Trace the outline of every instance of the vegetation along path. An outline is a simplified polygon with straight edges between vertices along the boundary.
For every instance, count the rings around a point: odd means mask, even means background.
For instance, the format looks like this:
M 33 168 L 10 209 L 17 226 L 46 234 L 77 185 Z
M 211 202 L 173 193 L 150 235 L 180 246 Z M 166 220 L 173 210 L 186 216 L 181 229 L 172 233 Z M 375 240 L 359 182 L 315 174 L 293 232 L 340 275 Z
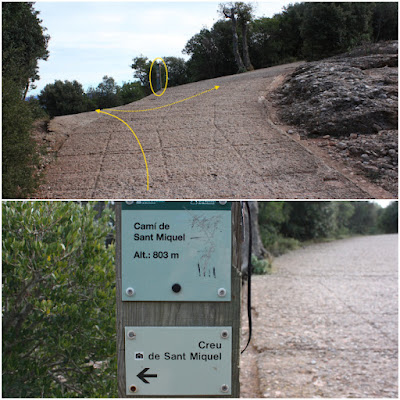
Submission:
M 107 110 L 125 121 L 136 134 L 142 146 L 147 160 L 149 176 L 149 191 L 146 186 L 146 165 L 138 143 L 127 126 L 117 119 L 101 113 L 93 112 L 57 117 L 51 121 L 49 129 L 61 138 L 56 160 L 46 167 L 46 180 L 36 197 L 47 198 L 186 198 L 250 198 L 369 198 L 378 196 L 361 188 L 290 137 L 271 120 L 265 98 L 299 63 L 293 63 L 236 75 L 198 82 L 168 89 L 162 97 L 150 96 L 140 101 L 116 108 L 126 110 L 149 109 L 172 103 L 195 95 L 218 85 L 218 89 L 165 108 L 139 113 L 129 113 Z
M 241 397 L 307 397 L 362 397 L 398 397 L 398 263 L 397 244 L 398 234 L 360 237 L 311 246 L 283 255 L 275 260 L 276 271 L 273 275 L 254 276 L 253 299 L 253 308 L 254 321 L 252 346 L 242 355 L 241 370 Z M 244 341 L 248 332 L 243 332 Z

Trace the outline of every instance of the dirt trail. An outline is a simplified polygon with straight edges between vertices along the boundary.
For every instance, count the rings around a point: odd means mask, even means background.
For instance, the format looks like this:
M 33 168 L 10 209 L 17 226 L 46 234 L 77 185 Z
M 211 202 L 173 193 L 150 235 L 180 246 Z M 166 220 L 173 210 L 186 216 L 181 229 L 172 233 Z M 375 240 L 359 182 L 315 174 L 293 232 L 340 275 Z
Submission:
M 241 362 L 241 397 L 307 397 L 362 397 L 398 397 L 398 235 L 382 235 L 348 239 L 325 244 L 313 245 L 284 255 L 274 260 L 277 272 L 272 275 L 254 277 L 253 303 L 254 319 L 252 348 L 243 354 Z M 243 344 L 248 334 L 244 327 Z
M 126 113 L 109 111 L 127 122 L 139 138 L 146 156 L 150 175 L 150 190 L 146 191 L 146 170 L 144 160 L 138 144 L 129 129 L 121 122 L 112 117 L 94 112 L 58 117 L 51 122 L 49 129 L 67 138 L 58 152 L 57 160 L 47 167 L 46 180 L 36 197 L 45 198 L 217 198 L 366 198 L 377 197 L 373 192 L 362 189 L 289 136 L 270 119 L 265 103 L 268 93 L 288 73 L 292 72 L 299 62 L 251 72 L 209 80 L 168 89 L 162 97 L 150 96 L 142 100 L 116 109 L 145 109 L 167 104 L 189 97 L 218 85 L 219 89 L 175 105 L 154 111 L 139 113 Z

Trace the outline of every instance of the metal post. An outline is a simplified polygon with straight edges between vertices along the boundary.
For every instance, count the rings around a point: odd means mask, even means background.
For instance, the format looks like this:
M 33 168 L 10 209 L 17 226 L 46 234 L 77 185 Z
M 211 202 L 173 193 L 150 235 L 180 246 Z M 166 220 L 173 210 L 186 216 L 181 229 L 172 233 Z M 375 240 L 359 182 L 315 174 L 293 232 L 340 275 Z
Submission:
M 145 210 L 143 214 L 139 212 L 130 213 L 129 206 L 120 202 L 116 206 L 116 262 L 118 385 L 119 397 L 240 397 L 239 376 L 240 344 L 241 272 L 240 274 L 242 232 L 239 202 L 228 203 L 230 210 L 214 212 L 202 211 L 200 204 L 192 207 L 191 203 L 211 203 L 207 202 L 165 202 L 166 210 Z M 224 247 L 227 252 L 228 272 L 221 274 L 220 265 L 209 264 L 206 269 L 197 260 L 192 266 L 189 258 L 199 255 L 201 260 L 202 244 L 196 250 L 196 241 L 215 233 L 224 243 L 209 242 L 211 251 Z M 136 265 L 149 271 L 152 267 L 153 257 L 169 257 L 159 263 L 160 275 L 167 269 L 170 275 L 174 276 L 174 269 L 179 267 L 179 262 L 184 260 L 184 269 L 178 271 L 173 285 L 166 278 L 161 279 L 155 274 L 141 282 L 140 271 L 129 277 L 134 265 L 126 264 L 130 238 L 135 244 L 134 257 L 138 257 Z M 214 278 L 225 279 L 230 276 L 231 280 L 212 289 L 212 301 L 195 301 L 190 296 L 207 297 Z M 188 215 L 199 225 L 199 231 L 191 231 L 189 225 L 174 223 Z M 161 240 L 163 233 L 168 233 L 176 239 L 176 243 Z M 177 301 L 165 301 L 158 299 L 164 296 L 176 296 Z M 215 368 L 214 363 L 224 363 L 230 368 Z M 222 230 L 218 224 L 223 217 L 227 222 Z M 182 207 L 189 207 L 182 212 L 172 209 Z M 218 207 L 223 208 L 223 202 L 213 202 Z M 194 274 L 193 282 L 190 274 L 185 277 L 189 270 Z M 202 255 L 211 256 L 206 248 Z M 133 241 L 135 233 L 139 235 L 137 242 Z M 148 297 L 146 301 L 139 300 L 141 296 Z M 226 249 L 225 242 L 230 243 L 230 248 Z M 142 290 L 143 285 L 147 286 L 146 293 Z M 147 250 L 154 245 L 154 251 Z M 223 236 L 228 234 L 228 242 Z M 191 349 L 194 341 L 196 349 Z M 166 384 L 160 388 L 162 380 Z M 224 377 L 218 380 L 219 374 Z
M 161 83 L 161 64 L 159 63 L 157 63 L 156 68 L 156 77 L 157 79 L 156 83 L 157 87 L 157 91 L 160 91 L 162 86 Z

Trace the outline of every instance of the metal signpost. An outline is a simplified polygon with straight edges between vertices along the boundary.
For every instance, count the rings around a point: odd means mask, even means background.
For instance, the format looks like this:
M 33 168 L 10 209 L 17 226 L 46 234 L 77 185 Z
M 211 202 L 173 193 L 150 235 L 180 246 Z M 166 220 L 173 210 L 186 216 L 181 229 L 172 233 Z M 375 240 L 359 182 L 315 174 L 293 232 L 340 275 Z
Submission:
M 120 202 L 117 206 L 117 250 L 116 254 L 117 282 L 118 389 L 120 397 L 202 396 L 239 397 L 239 342 L 240 320 L 240 237 L 241 233 L 239 204 L 215 201 L 173 202 L 151 201 Z
M 156 91 L 160 91 L 162 86 L 161 83 L 161 63 L 157 62 L 156 65 Z

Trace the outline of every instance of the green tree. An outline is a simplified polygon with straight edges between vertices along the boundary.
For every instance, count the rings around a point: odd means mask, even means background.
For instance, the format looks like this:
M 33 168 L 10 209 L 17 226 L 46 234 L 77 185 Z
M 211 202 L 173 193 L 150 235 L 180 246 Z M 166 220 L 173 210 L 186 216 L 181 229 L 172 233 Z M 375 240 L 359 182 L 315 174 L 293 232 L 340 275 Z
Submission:
M 21 91 L 21 96 L 24 100 L 30 86 L 35 80 L 39 79 L 38 70 L 38 61 L 47 59 L 49 54 L 47 50 L 49 36 L 44 34 L 46 28 L 41 26 L 42 21 L 38 17 L 39 12 L 34 10 L 32 2 L 2 2 L 2 67 L 3 77 L 13 80 L 17 84 Z
M 51 117 L 72 114 L 87 111 L 87 102 L 82 85 L 76 81 L 71 82 L 67 80 L 63 82 L 60 80 L 56 80 L 54 84 L 47 84 L 38 97 L 41 107 L 42 105 Z
M 378 223 L 380 230 L 384 233 L 398 233 L 398 201 L 393 201 L 385 208 L 381 212 L 379 216 Z
M 230 74 L 234 74 L 237 70 L 233 53 L 231 47 L 231 29 L 229 21 L 217 21 L 210 30 L 206 29 L 202 29 L 199 33 L 193 36 L 187 43 L 183 51 L 191 57 L 186 63 L 190 81 L 196 81 L 213 78 Z
M 21 100 L 21 95 L 20 88 L 15 81 L 8 79 L 3 79 L 2 84 L 2 193 L 2 198 L 26 198 L 34 191 L 38 184 L 38 179 L 36 171 L 36 167 L 39 161 L 36 151 L 36 145 L 31 136 L 32 123 L 33 121 L 30 108 L 27 102 Z
M 276 15 L 273 17 L 279 21 L 279 37 L 281 58 L 284 60 L 292 58 L 302 58 L 303 56 L 302 52 L 303 42 L 303 38 L 301 34 L 301 25 L 304 17 L 304 13 L 307 3 L 298 3 L 294 4 L 290 4 L 286 7 L 283 7 L 282 13 Z
M 259 202 L 259 211 L 258 218 L 262 239 L 264 244 L 267 248 L 271 246 L 277 239 L 280 235 L 283 224 L 288 221 L 289 216 L 284 202 L 273 201 L 269 202 Z
M 151 61 L 146 57 L 142 55 L 134 58 L 132 63 L 131 68 L 134 69 L 134 78 L 138 79 L 141 83 L 141 84 L 147 95 L 151 93 L 149 77 L 149 74 L 151 65 Z
M 334 216 L 333 214 L 334 222 L 334 236 L 338 237 L 349 234 L 351 229 L 350 222 L 351 217 L 354 213 L 354 207 L 353 202 L 347 201 L 336 201 L 331 203 L 334 209 Z
M 183 58 L 173 57 L 163 57 L 164 60 L 167 66 L 168 70 L 168 87 L 178 86 L 189 82 L 187 66 L 185 61 Z
M 377 233 L 378 229 L 377 228 L 378 214 L 381 207 L 375 203 L 364 201 L 358 201 L 352 203 L 354 207 L 354 212 L 350 219 L 349 224 L 352 233 L 361 234 L 372 234 Z
M 340 3 L 328 2 L 310 2 L 305 5 L 300 31 L 303 39 L 303 54 L 309 59 L 318 59 L 349 50 L 353 47 L 371 39 L 372 35 L 371 23 L 373 6 L 372 3 L 344 2 Z
M 90 88 L 87 92 L 87 96 L 90 101 L 95 105 L 95 108 L 101 108 L 99 109 L 107 108 L 111 108 L 122 104 L 122 100 L 120 96 L 120 88 L 112 77 L 104 76 L 102 82 L 98 85 L 96 89 Z
M 120 96 L 122 103 L 122 104 L 126 104 L 139 100 L 145 96 L 145 91 L 140 82 L 124 82 L 120 90 Z
M 255 68 L 262 68 L 271 66 L 280 62 L 281 61 L 280 50 L 281 47 L 280 38 L 279 22 L 277 18 L 269 18 L 263 17 L 253 21 L 250 38 L 250 52 Z
M 114 245 L 106 247 L 105 240 L 110 230 L 110 209 L 103 210 L 101 218 L 95 219 L 97 213 L 93 203 L 83 205 L 73 202 L 3 202 L 2 207 L 2 270 L 3 284 L 2 353 L 2 397 L 105 397 L 116 396 L 116 355 Z
M 284 206 L 288 208 L 289 217 L 288 221 L 283 225 L 282 230 L 285 236 L 291 237 L 302 241 L 306 240 L 324 238 L 329 237 L 334 231 L 335 226 L 334 213 L 334 209 L 331 202 L 323 201 L 312 201 L 308 202 L 286 202 Z
M 374 41 L 385 40 L 398 40 L 398 2 L 380 2 L 378 3 L 374 3 L 374 8 L 372 20 L 373 35 Z
M 41 26 L 41 21 L 38 17 L 38 12 L 33 9 L 33 3 L 21 2 L 2 2 L 2 9 L 2 192 L 3 198 L 26 198 L 36 189 L 39 182 L 37 178 L 37 169 L 39 162 L 39 158 L 36 154 L 36 146 L 31 134 L 33 119 L 33 114 L 24 100 L 31 83 L 38 79 L 38 61 L 47 59 L 48 55 L 47 48 L 49 37 L 44 34 L 45 28 Z

